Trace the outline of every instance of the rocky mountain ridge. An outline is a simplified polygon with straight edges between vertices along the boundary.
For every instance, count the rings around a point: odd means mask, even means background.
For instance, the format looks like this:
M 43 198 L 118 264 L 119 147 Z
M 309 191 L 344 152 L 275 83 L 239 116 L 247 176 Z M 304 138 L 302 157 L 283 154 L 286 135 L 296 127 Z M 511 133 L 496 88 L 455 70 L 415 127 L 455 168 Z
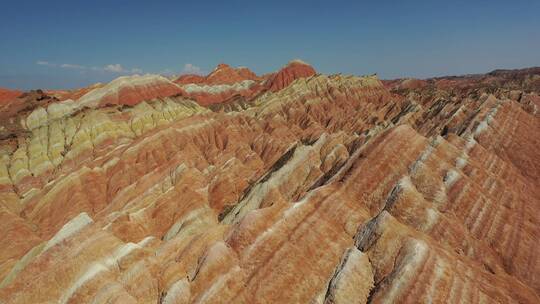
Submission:
M 425 80 L 384 82 L 373 76 L 322 75 L 303 62 L 294 61 L 275 73 L 262 78 L 243 69 L 220 66 L 207 76 L 185 76 L 174 81 L 154 76 L 126 77 L 94 88 L 73 99 L 62 100 L 41 91 L 27 93 L 3 107 L 0 132 L 0 303 L 511 303 L 538 303 L 540 299 L 539 225 L 540 189 L 540 141 L 539 98 L 534 70 L 492 73 L 482 76 Z M 235 75 L 228 80 L 222 73 Z

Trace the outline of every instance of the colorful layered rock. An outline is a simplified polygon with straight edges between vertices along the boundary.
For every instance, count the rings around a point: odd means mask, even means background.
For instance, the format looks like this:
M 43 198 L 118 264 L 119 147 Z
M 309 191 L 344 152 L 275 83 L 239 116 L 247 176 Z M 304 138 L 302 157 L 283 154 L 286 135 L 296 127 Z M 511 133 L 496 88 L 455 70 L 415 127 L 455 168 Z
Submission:
M 196 100 L 200 105 L 207 106 L 215 110 L 233 110 L 244 109 L 252 103 L 258 96 L 267 91 L 275 92 L 285 88 L 296 79 L 305 78 L 315 75 L 315 70 L 308 64 L 300 60 L 293 60 L 277 72 L 260 77 L 245 67 L 234 68 L 225 64 L 219 64 L 211 73 L 206 76 L 194 75 L 183 75 L 174 81 L 181 86 L 188 96 Z
M 205 83 L 207 77 L 184 77 L 174 83 L 160 77 L 121 79 L 95 88 L 78 99 L 61 101 L 42 92 L 27 95 L 25 101 L 33 104 L 29 110 L 12 108 L 0 141 L 0 303 L 451 303 L 538 303 L 540 290 L 539 222 L 540 194 L 540 122 L 537 112 L 538 92 L 527 89 L 530 83 L 513 77 L 494 91 L 474 82 L 477 89 L 436 87 L 433 82 L 395 87 L 372 76 L 322 75 L 294 62 L 263 80 L 241 69 L 233 69 L 245 81 L 258 81 L 263 90 L 239 108 L 229 103 L 226 111 L 212 111 L 190 98 L 189 86 L 237 85 L 239 78 L 229 83 Z M 213 81 L 224 82 L 214 72 Z

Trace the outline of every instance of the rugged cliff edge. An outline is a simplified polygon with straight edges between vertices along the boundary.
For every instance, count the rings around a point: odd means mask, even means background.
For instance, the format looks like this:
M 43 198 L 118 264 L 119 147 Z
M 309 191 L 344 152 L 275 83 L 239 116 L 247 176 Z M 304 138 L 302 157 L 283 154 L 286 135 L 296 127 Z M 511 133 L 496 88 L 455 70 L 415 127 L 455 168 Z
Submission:
M 303 62 L 293 61 L 277 72 L 261 78 L 246 69 L 221 65 L 208 76 L 184 76 L 174 81 L 158 76 L 133 76 L 63 95 L 68 99 L 37 91 L 14 96 L 0 110 L 0 303 L 460 303 L 540 303 L 540 167 L 539 72 L 534 69 L 419 81 L 411 79 L 382 82 L 375 76 L 322 75 Z

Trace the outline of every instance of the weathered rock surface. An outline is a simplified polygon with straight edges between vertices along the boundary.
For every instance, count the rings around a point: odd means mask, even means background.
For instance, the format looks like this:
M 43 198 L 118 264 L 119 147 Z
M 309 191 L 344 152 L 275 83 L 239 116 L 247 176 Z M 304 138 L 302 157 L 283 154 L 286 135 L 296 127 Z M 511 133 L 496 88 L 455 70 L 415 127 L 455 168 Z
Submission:
M 21 91 L 15 90 L 11 90 L 3 88 L 0 88 L 0 105 L 21 95 L 22 93 Z
M 234 68 L 226 64 L 221 63 L 208 75 L 205 78 L 205 83 L 210 85 L 225 84 L 231 84 L 246 80 L 258 80 L 257 75 L 245 67 Z
M 265 84 L 265 85 L 270 91 L 275 92 L 284 88 L 288 86 L 295 80 L 299 78 L 303 78 L 312 76 L 316 74 L 315 69 L 308 64 L 300 60 L 293 60 L 284 67 L 279 71 L 269 77 Z
M 207 106 L 223 103 L 235 97 L 238 97 L 250 99 L 257 94 L 261 92 L 264 88 L 261 84 L 262 79 L 246 67 L 234 68 L 226 64 L 221 63 L 213 71 L 206 76 L 187 74 L 189 75 L 182 75 L 174 81 L 178 84 L 185 90 L 185 95 L 196 100 L 199 104 Z
M 31 92 L 12 106 L 2 108 L 4 129 L 0 147 L 0 303 L 450 303 L 538 303 L 540 291 L 540 213 L 540 128 L 538 91 L 530 89 L 531 70 L 518 78 L 505 74 L 496 76 L 507 81 L 488 88 L 473 81 L 464 87 L 434 85 L 443 79 L 401 86 L 385 85 L 375 76 L 319 75 L 297 62 L 264 80 L 235 68 L 244 81 L 255 81 L 263 88 L 258 95 L 219 104 L 221 111 L 211 111 L 189 98 L 188 84 L 208 85 L 203 78 L 183 77 L 192 83 L 174 83 L 154 77 L 132 81 L 118 80 L 95 88 L 77 99 L 60 100 L 41 92 Z M 239 82 L 217 84 L 233 86 Z
M 72 100 L 76 100 L 92 90 L 99 88 L 104 86 L 105 84 L 101 83 L 97 83 L 87 87 L 75 89 L 76 90 L 48 90 L 47 89 L 46 94 L 56 98 L 61 101 L 70 99 Z
M 99 86 L 91 90 L 77 99 L 78 103 L 84 106 L 113 105 L 127 105 L 131 106 L 137 104 L 142 101 L 157 98 L 161 98 L 181 94 L 182 90 L 172 82 L 166 78 L 158 75 L 149 75 L 138 76 L 140 75 L 119 77 L 108 84 L 103 86 Z
M 252 104 L 252 103 L 258 96 L 267 91 L 276 92 L 287 87 L 297 79 L 310 77 L 316 74 L 315 70 L 308 64 L 300 60 L 293 60 L 277 72 L 260 77 L 245 67 L 234 68 L 224 64 L 219 64 L 211 73 L 206 76 L 192 75 L 183 75 L 174 81 L 185 91 L 185 95 L 196 100 L 199 104 L 210 107 L 213 110 L 221 110 L 226 111 L 244 109 Z

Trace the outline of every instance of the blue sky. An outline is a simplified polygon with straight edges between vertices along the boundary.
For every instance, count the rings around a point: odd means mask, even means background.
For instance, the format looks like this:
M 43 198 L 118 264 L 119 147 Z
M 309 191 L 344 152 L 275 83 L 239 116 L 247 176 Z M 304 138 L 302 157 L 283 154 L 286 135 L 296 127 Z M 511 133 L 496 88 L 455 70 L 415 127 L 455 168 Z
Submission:
M 485 72 L 498 68 L 516 68 L 540 65 L 540 0 L 490 1 L 422 1 L 418 0 L 402 1 L 194 1 L 10 1 L 2 0 L 0 14 L 0 87 L 25 89 L 36 88 L 74 88 L 132 73 L 181 73 L 187 71 L 207 72 L 220 62 L 238 66 L 248 66 L 257 73 L 272 72 L 292 59 L 300 58 L 312 64 L 319 72 L 328 73 L 367 74 L 378 73 L 381 78 L 420 77 Z

